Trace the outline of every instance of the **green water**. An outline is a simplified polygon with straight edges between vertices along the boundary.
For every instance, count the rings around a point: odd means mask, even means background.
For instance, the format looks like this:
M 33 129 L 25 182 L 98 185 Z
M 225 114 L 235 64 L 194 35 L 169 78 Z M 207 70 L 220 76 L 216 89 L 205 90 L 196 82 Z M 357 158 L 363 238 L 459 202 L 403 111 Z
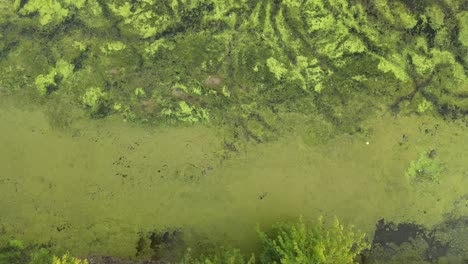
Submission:
M 29 246 L 44 247 L 57 257 L 68 251 L 75 257 L 112 256 L 127 259 L 176 260 L 190 246 L 197 255 L 228 244 L 246 254 L 261 252 L 256 224 L 267 233 L 273 222 L 303 219 L 312 222 L 322 215 L 327 221 L 336 216 L 345 226 L 352 225 L 365 232 L 372 246 L 370 252 L 361 252 L 365 263 L 380 263 L 380 255 L 385 263 L 404 263 L 413 259 L 431 261 L 440 256 L 462 258 L 468 256 L 468 7 L 463 0 L 412 1 L 306 0 L 131 0 L 0 0 L 0 259 L 21 247 L 9 248 L 6 242 L 16 238 Z M 406 236 L 397 249 L 379 242 L 379 232 L 396 236 L 398 224 L 409 225 L 420 233 Z
M 0 189 L 0 231 L 2 240 L 14 237 L 31 243 L 51 243 L 56 251 L 68 250 L 75 255 L 111 255 L 129 258 L 134 257 L 138 233 L 167 228 L 178 229 L 204 239 L 227 242 L 244 249 L 255 247 L 255 224 L 267 225 L 278 220 L 295 219 L 300 215 L 309 218 L 338 216 L 344 223 L 353 224 L 372 237 L 376 222 L 382 218 L 397 222 L 413 222 L 430 227 L 440 222 L 447 216 L 455 217 L 468 216 L 467 199 L 468 187 L 468 135 L 465 125 L 417 115 L 395 116 L 388 113 L 378 113 L 364 124 L 362 132 L 353 135 L 345 134 L 319 144 L 311 135 L 310 126 L 298 127 L 289 135 L 269 143 L 250 145 L 246 149 L 225 157 L 223 142 L 223 130 L 199 125 L 184 127 L 161 128 L 134 126 L 118 118 L 78 120 L 65 130 L 51 126 L 50 117 L 40 109 L 23 109 L 4 102 L 0 108 L 0 160 L 1 166 Z M 438 183 L 412 184 L 405 175 L 410 163 L 423 153 L 434 148 L 445 168 Z

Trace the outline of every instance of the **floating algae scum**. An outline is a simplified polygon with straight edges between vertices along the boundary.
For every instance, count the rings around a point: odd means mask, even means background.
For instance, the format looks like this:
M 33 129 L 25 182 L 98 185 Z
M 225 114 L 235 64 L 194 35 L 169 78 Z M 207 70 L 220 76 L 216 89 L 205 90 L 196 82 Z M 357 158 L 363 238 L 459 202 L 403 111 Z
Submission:
M 468 9 L 464 0 L 417 1 L 397 0 L 360 1 L 356 0 L 105 0 L 0 0 L 0 261 L 16 252 L 22 248 L 20 240 L 60 255 L 68 251 L 74 256 L 107 255 L 129 259 L 178 260 L 188 246 L 199 254 L 225 244 L 240 248 L 246 255 L 255 250 L 261 264 L 270 263 L 275 257 L 258 254 L 265 248 L 255 230 L 256 223 L 267 232 L 276 221 L 296 222 L 301 214 L 307 222 L 322 216 L 328 221 L 335 216 L 347 226 L 353 225 L 367 234 L 372 249 L 362 252 L 361 263 L 450 262 L 457 263 L 467 258 L 468 194 L 468 58 Z M 319 242 L 335 243 L 323 238 Z
M 467 207 L 456 208 L 457 202 L 468 194 L 468 168 L 466 163 L 468 135 L 465 125 L 419 116 L 397 117 L 386 114 L 372 118 L 368 123 L 365 133 L 340 136 L 319 145 L 307 143 L 307 132 L 290 135 L 275 142 L 258 145 L 225 161 L 220 160 L 221 141 L 216 129 L 203 126 L 155 129 L 136 127 L 117 120 L 99 120 L 78 122 L 72 132 L 56 131 L 51 128 L 44 114 L 36 110 L 27 111 L 5 106 L 0 109 L 2 178 L 0 195 L 2 239 L 13 237 L 32 243 L 51 243 L 58 250 L 70 250 L 73 255 L 110 255 L 133 258 L 138 234 L 158 230 L 180 230 L 187 233 L 193 230 L 204 239 L 226 241 L 247 249 L 253 246 L 255 223 L 264 225 L 280 219 L 291 219 L 301 214 L 307 218 L 336 215 L 345 222 L 354 224 L 371 237 L 377 221 L 382 218 L 397 222 L 411 222 L 430 227 L 439 223 L 446 217 L 467 217 Z M 411 162 L 430 149 L 434 148 L 446 168 L 441 174 L 439 183 L 411 183 L 405 173 Z

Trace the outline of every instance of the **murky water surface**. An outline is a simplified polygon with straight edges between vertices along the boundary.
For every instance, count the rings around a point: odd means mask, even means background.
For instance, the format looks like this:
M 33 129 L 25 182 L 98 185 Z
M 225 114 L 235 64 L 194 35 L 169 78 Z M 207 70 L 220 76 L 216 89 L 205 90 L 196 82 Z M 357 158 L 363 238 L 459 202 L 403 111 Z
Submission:
M 377 221 L 382 218 L 397 222 L 415 222 L 429 227 L 440 222 L 447 216 L 468 216 L 468 209 L 465 205 L 468 192 L 468 134 L 466 126 L 433 118 L 417 116 L 397 117 L 383 113 L 370 119 L 365 125 L 362 134 L 342 135 L 322 144 L 311 143 L 309 129 L 298 128 L 295 133 L 273 142 L 252 146 L 223 160 L 223 133 L 216 128 L 197 126 L 173 128 L 150 128 L 136 127 L 121 120 L 97 120 L 77 121 L 71 129 L 58 130 L 51 127 L 46 116 L 39 110 L 23 110 L 4 103 L 0 110 L 0 231 L 3 240 L 13 237 L 30 242 L 51 243 L 59 250 L 67 249 L 76 255 L 96 254 L 129 257 L 134 256 L 138 233 L 165 228 L 185 230 L 210 239 L 227 241 L 244 248 L 252 247 L 256 224 L 266 225 L 278 220 L 296 218 L 300 215 L 313 219 L 320 215 L 337 216 L 346 223 L 352 223 L 372 236 Z M 411 162 L 429 150 L 434 150 L 445 168 L 438 183 L 412 184 L 405 174 Z

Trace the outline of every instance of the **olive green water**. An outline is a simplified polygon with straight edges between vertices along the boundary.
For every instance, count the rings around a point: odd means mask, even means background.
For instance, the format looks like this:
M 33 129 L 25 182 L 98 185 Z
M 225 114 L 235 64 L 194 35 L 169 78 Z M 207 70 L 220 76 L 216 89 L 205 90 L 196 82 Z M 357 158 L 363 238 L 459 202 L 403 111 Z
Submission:
M 465 125 L 422 116 L 394 116 L 382 112 L 366 122 L 362 133 L 339 136 L 322 144 L 316 144 L 307 132 L 310 128 L 298 129 L 289 136 L 270 143 L 253 145 L 227 159 L 221 159 L 223 133 L 215 128 L 199 126 L 172 128 L 152 128 L 136 127 L 119 119 L 89 120 L 76 121 L 70 129 L 58 130 L 51 127 L 48 117 L 39 110 L 23 110 L 4 103 L 0 110 L 0 209 L 0 230 L 2 240 L 12 237 L 35 243 L 52 243 L 56 250 L 69 250 L 76 255 L 94 254 L 134 257 L 138 233 L 165 228 L 179 228 L 214 241 L 223 240 L 246 249 L 253 246 L 256 223 L 265 225 L 277 220 L 295 218 L 300 215 L 313 219 L 320 215 L 331 216 L 336 215 L 346 223 L 354 224 L 371 237 L 377 220 L 383 218 L 396 222 L 409 221 L 431 226 L 440 222 L 444 216 L 468 216 L 467 200 L 468 188 L 468 134 Z M 439 184 L 413 185 L 404 174 L 412 160 L 429 149 L 435 149 L 445 168 Z

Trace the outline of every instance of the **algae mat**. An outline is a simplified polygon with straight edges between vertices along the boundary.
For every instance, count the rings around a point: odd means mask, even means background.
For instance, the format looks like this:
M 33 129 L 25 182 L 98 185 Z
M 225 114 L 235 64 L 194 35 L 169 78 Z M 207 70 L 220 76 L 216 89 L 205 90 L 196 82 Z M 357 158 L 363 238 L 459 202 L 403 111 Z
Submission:
M 4 240 L 12 237 L 35 243 L 50 243 L 58 251 L 68 250 L 75 255 L 88 255 L 93 254 L 135 257 L 138 233 L 167 228 L 193 232 L 214 241 L 227 241 L 244 249 L 254 246 L 255 224 L 268 225 L 273 221 L 296 218 L 300 215 L 313 219 L 320 215 L 331 216 L 335 215 L 365 231 L 371 236 L 377 221 L 382 218 L 397 222 L 406 221 L 422 224 L 429 227 L 438 223 L 446 216 L 468 216 L 467 200 L 468 190 L 468 134 L 465 125 L 421 116 L 396 117 L 386 114 L 369 119 L 359 134 L 338 136 L 320 145 L 311 141 L 310 132 L 312 128 L 298 128 L 287 137 L 273 142 L 252 146 L 223 160 L 223 135 L 219 129 L 199 126 L 172 128 L 141 128 L 114 119 L 78 121 L 71 130 L 57 131 L 51 127 L 42 112 L 34 110 L 27 111 L 4 106 L 0 110 L 0 231 Z M 411 162 L 430 150 L 436 150 L 438 159 L 445 165 L 439 183 L 412 184 L 405 173 Z

